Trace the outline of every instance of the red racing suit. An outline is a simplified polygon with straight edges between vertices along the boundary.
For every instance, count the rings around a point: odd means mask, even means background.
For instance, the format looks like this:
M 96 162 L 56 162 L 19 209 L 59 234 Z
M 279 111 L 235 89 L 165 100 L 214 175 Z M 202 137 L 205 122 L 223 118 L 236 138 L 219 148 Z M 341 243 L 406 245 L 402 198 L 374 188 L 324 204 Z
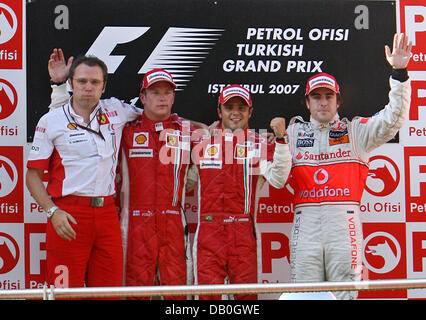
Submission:
M 291 243 L 291 265 L 293 282 L 328 281 L 354 281 L 361 280 L 362 262 L 362 229 L 359 214 L 359 207 L 368 172 L 369 153 L 374 149 L 392 139 L 408 117 L 411 89 L 409 80 L 402 82 L 390 78 L 389 104 L 373 117 L 365 118 L 356 117 L 351 122 L 345 118 L 340 120 L 337 114 L 331 123 L 324 125 L 311 118 L 311 122 L 305 122 L 300 117 L 292 118 L 288 130 L 292 160 L 290 184 L 294 189 L 295 211 Z M 344 299 L 357 297 L 356 291 L 352 292 L 336 292 L 336 297 Z
M 282 188 L 288 176 L 290 169 L 290 156 L 287 144 L 281 143 L 273 144 L 267 143 L 266 139 L 248 129 L 237 134 L 220 130 L 218 134 L 206 139 L 202 139 L 193 149 L 193 159 L 194 165 L 188 175 L 188 181 L 198 180 L 198 225 L 194 241 L 193 249 L 195 284 L 223 284 L 228 277 L 229 283 L 257 283 L 257 250 L 255 230 L 255 219 L 257 200 L 255 196 L 257 191 L 265 181 L 263 177 L 275 187 Z M 256 299 L 257 295 L 236 295 L 235 299 Z M 199 299 L 219 299 L 221 296 L 200 296 Z
M 184 285 L 191 282 L 191 257 L 188 246 L 188 239 L 185 215 L 183 210 L 185 187 L 185 176 L 190 159 L 190 134 L 194 128 L 186 121 L 174 114 L 167 121 L 152 121 L 142 114 L 138 119 L 128 125 L 123 129 L 121 167 L 122 184 L 121 191 L 121 210 L 120 221 L 122 230 L 125 264 L 125 285 L 132 286 L 153 285 L 158 271 L 161 285 Z

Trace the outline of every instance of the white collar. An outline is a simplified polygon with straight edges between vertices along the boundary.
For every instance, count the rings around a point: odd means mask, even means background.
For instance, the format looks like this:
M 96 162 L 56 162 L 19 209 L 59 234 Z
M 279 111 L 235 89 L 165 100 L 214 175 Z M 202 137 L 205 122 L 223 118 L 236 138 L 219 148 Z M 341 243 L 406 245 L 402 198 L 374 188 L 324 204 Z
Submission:
M 339 114 L 337 112 L 330 122 L 326 123 L 322 123 L 310 116 L 310 122 L 311 124 L 314 129 L 318 129 L 331 128 L 336 122 L 340 120 Z

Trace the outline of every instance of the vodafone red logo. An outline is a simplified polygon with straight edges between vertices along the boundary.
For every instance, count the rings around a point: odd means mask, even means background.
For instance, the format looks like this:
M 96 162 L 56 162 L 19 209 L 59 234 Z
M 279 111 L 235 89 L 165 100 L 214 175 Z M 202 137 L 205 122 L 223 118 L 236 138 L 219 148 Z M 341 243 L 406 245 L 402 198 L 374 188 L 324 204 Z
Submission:
M 10 116 L 15 110 L 17 106 L 18 101 L 18 97 L 17 92 L 13 85 L 9 82 L 5 80 L 0 78 L 0 119 L 4 119 Z
M 4 274 L 9 272 L 16 266 L 19 260 L 20 255 L 19 246 L 15 239 L 6 233 L 0 232 L 0 274 Z
M 375 196 L 381 197 L 386 196 L 390 194 L 395 191 L 399 183 L 400 179 L 400 173 L 398 167 L 395 162 L 391 159 L 385 156 L 377 155 L 379 156 L 373 156 L 370 160 L 370 167 L 366 184 L 365 189 L 371 194 Z
M 400 245 L 397 239 L 392 235 L 386 232 L 374 232 L 367 237 L 364 241 L 364 263 L 368 268 L 370 270 L 376 273 L 382 274 L 391 272 L 397 267 L 401 259 L 401 254 L 402 254 Z
M 324 169 L 321 168 L 315 172 L 314 175 L 314 181 L 319 185 L 321 185 L 327 183 L 329 179 L 329 176 L 328 172 Z
M 18 19 L 15 13 L 10 7 L 3 3 L 0 3 L 0 44 L 6 43 L 7 42 L 11 39 L 12 39 L 16 32 L 18 27 Z

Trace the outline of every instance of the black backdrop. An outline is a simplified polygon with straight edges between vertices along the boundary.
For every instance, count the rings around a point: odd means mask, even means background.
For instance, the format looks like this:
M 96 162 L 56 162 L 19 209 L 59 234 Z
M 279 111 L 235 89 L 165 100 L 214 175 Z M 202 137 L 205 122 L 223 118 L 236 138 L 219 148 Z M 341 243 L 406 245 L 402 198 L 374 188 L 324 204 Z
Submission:
M 213 84 L 225 84 L 236 83 L 252 85 L 254 108 L 250 126 L 258 129 L 267 128 L 271 118 L 279 115 L 288 118 L 299 114 L 307 118 L 308 114 L 302 104 L 306 80 L 317 70 L 334 74 L 342 88 L 343 104 L 339 114 L 351 118 L 356 115 L 370 116 L 380 110 L 387 101 L 389 68 L 383 50 L 385 43 L 391 46 L 395 27 L 395 1 L 366 1 L 250 0 L 165 0 L 159 1 L 137 0 L 37 0 L 27 3 L 27 62 L 28 142 L 32 141 L 35 126 L 40 116 L 46 112 L 50 99 L 50 91 L 47 63 L 51 50 L 56 47 L 62 48 L 67 58 L 71 55 L 85 54 L 106 27 L 135 27 L 131 29 L 122 29 L 123 35 L 138 27 L 147 27 L 147 31 L 130 42 L 117 43 L 110 55 L 125 57 L 114 72 L 110 74 L 105 97 L 113 96 L 129 101 L 138 96 L 140 83 L 143 76 L 139 71 L 152 58 L 151 53 L 161 51 L 168 54 L 167 60 L 162 56 L 157 56 L 156 62 L 172 72 L 176 79 L 184 79 L 177 92 L 173 111 L 184 117 L 208 123 L 216 119 L 216 112 L 218 93 L 213 90 Z M 313 40 L 319 33 L 314 31 L 309 38 L 312 29 L 327 30 L 336 37 L 327 36 L 322 40 Z M 310 61 L 311 68 L 286 70 L 290 60 L 308 66 Z M 257 68 L 260 62 L 273 64 L 274 70 L 254 72 L 252 68 Z M 286 44 L 299 49 L 292 55 L 286 56 L 279 52 Z M 294 31 L 300 37 L 287 40 L 282 38 L 281 31 L 290 39 Z M 242 71 L 231 70 L 232 64 L 241 66 Z M 113 40 L 97 41 L 107 47 Z M 253 48 L 259 49 L 259 55 L 250 55 Z M 249 30 L 257 30 L 256 35 L 248 37 Z M 248 51 L 241 49 L 246 43 Z M 312 70 L 316 64 L 320 69 Z M 259 92 L 261 85 L 264 93 Z

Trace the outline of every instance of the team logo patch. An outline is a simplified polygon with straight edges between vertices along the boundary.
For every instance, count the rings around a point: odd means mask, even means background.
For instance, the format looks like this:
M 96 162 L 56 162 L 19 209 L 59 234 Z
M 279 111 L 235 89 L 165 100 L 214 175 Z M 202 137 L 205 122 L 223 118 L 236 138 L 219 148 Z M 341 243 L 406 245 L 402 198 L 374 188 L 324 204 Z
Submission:
M 149 145 L 149 133 L 147 132 L 140 132 L 138 133 L 134 133 L 133 144 L 133 146 L 140 147 L 145 147 Z
M 261 155 L 261 144 L 259 143 L 255 143 L 251 141 L 247 141 L 243 144 L 236 144 L 234 151 L 234 158 L 237 159 L 250 159 L 254 158 L 262 156 Z
M 109 123 L 109 121 L 106 115 L 104 114 L 98 114 L 97 116 L 97 120 L 100 125 L 103 125 Z
M 245 158 L 247 157 L 247 153 L 246 146 L 237 144 L 235 150 L 235 158 Z
M 313 147 L 314 145 L 314 139 L 297 139 L 297 147 Z
M 153 149 L 129 149 L 129 156 L 130 158 L 139 157 L 153 157 Z
M 206 148 L 204 157 L 207 158 L 219 158 L 219 144 L 208 144 Z
M 221 160 L 200 160 L 200 169 L 222 169 L 222 164 L 223 164 Z
M 76 130 L 77 128 L 77 124 L 75 123 L 69 123 L 67 126 L 68 129 L 72 130 Z
M 179 136 L 177 135 L 172 134 L 168 134 L 166 138 L 166 144 L 168 147 L 175 148 L 179 148 Z
M 314 137 L 314 133 L 312 132 L 300 131 L 297 133 L 298 137 L 305 138 L 312 138 Z
M 348 132 L 347 130 L 331 130 L 329 133 L 329 145 L 331 146 L 341 144 L 349 143 L 349 139 Z
M 331 130 L 329 133 L 329 138 L 331 139 L 340 138 L 346 135 L 348 135 L 348 133 L 347 129 L 345 130 Z

